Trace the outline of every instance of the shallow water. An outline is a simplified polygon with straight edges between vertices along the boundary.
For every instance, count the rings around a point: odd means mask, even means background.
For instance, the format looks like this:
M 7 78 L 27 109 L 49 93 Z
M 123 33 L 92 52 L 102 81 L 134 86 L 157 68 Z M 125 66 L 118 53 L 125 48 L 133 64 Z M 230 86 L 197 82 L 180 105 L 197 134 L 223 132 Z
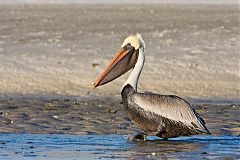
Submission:
M 240 158 L 240 136 L 199 136 L 175 138 L 168 141 L 164 141 L 151 136 L 149 141 L 143 142 L 133 143 L 129 141 L 126 135 L 70 135 L 48 134 L 0 134 L 0 159 L 67 159 L 127 159 L 131 158 L 142 159 L 157 159 L 161 158 L 163 159 L 167 158 L 174 159 L 236 159 Z

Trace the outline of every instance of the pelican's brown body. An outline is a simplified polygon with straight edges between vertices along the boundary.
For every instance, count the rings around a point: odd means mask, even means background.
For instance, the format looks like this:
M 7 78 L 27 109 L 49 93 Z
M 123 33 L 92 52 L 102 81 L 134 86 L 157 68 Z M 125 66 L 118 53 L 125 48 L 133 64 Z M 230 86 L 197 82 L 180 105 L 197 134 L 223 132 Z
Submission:
M 196 119 L 197 117 L 204 127 L 204 131 L 195 124 L 193 122 L 191 127 L 181 122 L 175 121 L 164 117 L 149 111 L 146 111 L 140 107 L 139 106 L 134 100 L 134 96 L 140 96 L 145 97 L 149 99 L 157 99 L 159 103 L 159 107 L 168 101 L 175 101 L 176 105 L 182 103 L 186 103 L 186 105 L 190 105 L 184 100 L 179 97 L 172 95 L 162 95 L 151 93 L 136 93 L 132 86 L 128 85 L 123 88 L 121 94 L 124 108 L 128 115 L 139 128 L 147 135 L 155 135 L 162 138 L 170 138 L 182 136 L 186 136 L 198 134 L 205 133 L 209 134 L 209 132 L 205 126 L 205 123 L 201 117 L 197 114 L 196 115 Z M 196 113 L 194 110 L 192 111 Z
M 205 125 L 204 121 L 199 115 L 191 106 L 188 102 L 181 98 L 173 95 L 161 95 L 153 93 L 137 93 L 137 86 L 141 71 L 144 65 L 145 57 L 145 44 L 141 35 L 137 34 L 136 36 L 130 36 L 125 39 L 123 43 L 121 48 L 114 58 L 94 84 L 94 88 L 100 86 L 110 82 L 125 73 L 129 70 L 133 68 L 133 69 L 129 77 L 125 83 L 121 93 L 124 107 L 128 115 L 132 120 L 143 132 L 142 134 L 144 138 L 139 138 L 144 140 L 147 135 L 155 135 L 166 139 L 167 138 L 192 135 L 205 133 L 209 134 L 209 132 Z

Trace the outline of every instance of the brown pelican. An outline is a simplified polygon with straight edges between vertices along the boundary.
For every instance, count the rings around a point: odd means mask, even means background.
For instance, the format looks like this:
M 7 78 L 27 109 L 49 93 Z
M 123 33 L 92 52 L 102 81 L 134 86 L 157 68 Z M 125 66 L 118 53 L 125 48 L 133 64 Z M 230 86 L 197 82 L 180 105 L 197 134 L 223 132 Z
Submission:
M 125 73 L 129 70 L 133 68 L 133 69 L 129 77 L 125 83 L 122 90 L 121 94 L 124 107 L 128 115 L 132 120 L 143 132 L 135 136 L 135 138 L 141 140 L 145 140 L 147 135 L 154 135 L 165 139 L 174 137 L 194 135 L 197 134 L 204 134 L 202 133 L 210 134 L 207 128 L 206 128 L 204 120 L 200 116 L 192 107 L 188 102 L 181 98 L 177 96 L 173 95 L 161 95 L 154 93 L 149 92 L 143 93 L 137 93 L 137 86 L 140 74 L 144 65 L 145 55 L 144 56 L 145 47 L 145 43 L 141 35 L 137 34 L 138 35 L 127 37 L 124 41 L 119 51 L 101 75 L 94 84 L 94 88 L 107 83 L 117 78 Z

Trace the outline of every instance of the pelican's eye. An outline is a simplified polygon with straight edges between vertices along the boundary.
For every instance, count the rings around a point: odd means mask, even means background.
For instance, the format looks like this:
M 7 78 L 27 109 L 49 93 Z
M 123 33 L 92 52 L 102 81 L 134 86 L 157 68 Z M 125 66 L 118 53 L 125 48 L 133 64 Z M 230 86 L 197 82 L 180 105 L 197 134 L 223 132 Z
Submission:
M 127 43 L 126 46 L 131 46 L 131 43 Z
M 123 48 L 123 49 L 128 50 L 135 50 L 135 48 L 130 44 L 132 43 L 127 43 Z

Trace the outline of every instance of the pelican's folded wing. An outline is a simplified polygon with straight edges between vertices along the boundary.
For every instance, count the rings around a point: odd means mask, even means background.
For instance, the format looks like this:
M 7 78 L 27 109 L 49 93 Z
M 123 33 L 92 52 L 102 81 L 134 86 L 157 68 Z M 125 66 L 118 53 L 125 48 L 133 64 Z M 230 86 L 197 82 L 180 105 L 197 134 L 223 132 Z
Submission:
M 179 97 L 172 95 L 161 95 L 153 93 L 134 93 L 132 96 L 132 101 L 145 111 L 153 113 L 173 121 L 180 122 L 192 128 L 194 128 L 198 131 L 209 134 L 209 132 L 205 125 L 205 123 L 198 113 L 192 108 L 190 104 L 183 99 Z

